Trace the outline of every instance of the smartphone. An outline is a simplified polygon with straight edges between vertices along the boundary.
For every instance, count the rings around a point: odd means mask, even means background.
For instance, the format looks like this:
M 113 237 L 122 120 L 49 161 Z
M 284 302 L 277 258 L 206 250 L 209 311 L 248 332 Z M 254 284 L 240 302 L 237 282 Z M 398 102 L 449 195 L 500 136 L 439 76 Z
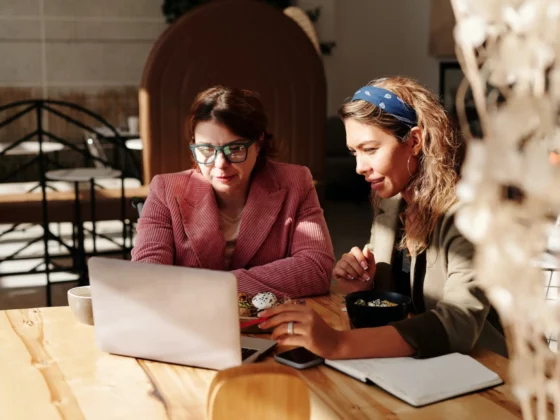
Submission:
M 318 356 L 313 353 L 302 347 L 297 347 L 297 348 L 277 354 L 274 357 L 277 362 L 293 367 L 297 369 L 305 369 L 323 363 L 324 359 Z

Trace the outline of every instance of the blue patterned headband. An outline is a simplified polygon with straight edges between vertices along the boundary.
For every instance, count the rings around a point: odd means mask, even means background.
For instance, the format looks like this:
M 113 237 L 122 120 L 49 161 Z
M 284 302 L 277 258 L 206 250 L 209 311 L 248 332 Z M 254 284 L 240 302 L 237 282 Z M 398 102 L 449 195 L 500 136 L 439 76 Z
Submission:
M 413 127 L 417 125 L 417 116 L 415 110 L 408 104 L 395 94 L 385 89 L 373 86 L 364 86 L 357 91 L 352 98 L 352 101 L 359 100 L 364 100 L 380 108 L 387 113 L 391 115 L 408 126 Z

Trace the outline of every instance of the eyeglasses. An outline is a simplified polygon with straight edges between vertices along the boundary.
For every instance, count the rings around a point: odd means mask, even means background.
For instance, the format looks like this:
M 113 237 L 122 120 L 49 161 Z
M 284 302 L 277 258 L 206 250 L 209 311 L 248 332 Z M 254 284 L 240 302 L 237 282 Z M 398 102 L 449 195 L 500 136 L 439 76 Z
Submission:
M 249 147 L 257 140 L 251 140 L 243 142 L 239 141 L 222 146 L 216 146 L 209 144 L 198 144 L 190 145 L 191 152 L 198 163 L 207 165 L 213 163 L 217 156 L 218 152 L 222 152 L 226 160 L 230 163 L 242 163 L 247 159 Z

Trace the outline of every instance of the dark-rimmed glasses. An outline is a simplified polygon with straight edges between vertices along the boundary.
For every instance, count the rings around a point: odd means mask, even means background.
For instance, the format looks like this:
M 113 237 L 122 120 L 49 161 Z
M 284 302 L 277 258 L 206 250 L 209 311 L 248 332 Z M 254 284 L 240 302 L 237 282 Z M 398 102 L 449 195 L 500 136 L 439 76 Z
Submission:
M 210 144 L 194 144 L 189 146 L 193 155 L 193 156 L 198 163 L 207 165 L 213 163 L 217 156 L 218 152 L 222 152 L 226 160 L 230 163 L 242 163 L 247 159 L 249 147 L 257 140 L 249 140 L 247 141 L 236 141 L 223 146 L 217 146 Z

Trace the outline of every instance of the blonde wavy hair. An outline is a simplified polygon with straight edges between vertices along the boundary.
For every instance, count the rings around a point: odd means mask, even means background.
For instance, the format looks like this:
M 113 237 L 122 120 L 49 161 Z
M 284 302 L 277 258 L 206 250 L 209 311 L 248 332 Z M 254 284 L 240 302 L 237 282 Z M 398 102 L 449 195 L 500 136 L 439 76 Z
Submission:
M 383 88 L 392 92 L 414 108 L 422 134 L 422 150 L 418 162 L 418 170 L 409 183 L 407 188 L 410 192 L 410 201 L 401 217 L 404 227 L 404 233 L 400 245 L 401 249 L 407 248 L 412 255 L 417 255 L 427 248 L 439 217 L 447 211 L 456 201 L 456 185 L 460 176 L 460 170 L 465 154 L 465 143 L 454 125 L 450 120 L 438 97 L 413 79 L 402 77 L 390 77 L 373 80 L 367 85 Z M 352 101 L 350 97 L 340 108 L 338 113 L 341 120 L 352 119 L 361 123 L 374 125 L 397 138 L 398 142 L 407 142 L 410 128 L 389 114 L 372 104 L 362 100 Z M 374 195 L 373 200 L 375 214 L 379 212 L 378 199 Z

